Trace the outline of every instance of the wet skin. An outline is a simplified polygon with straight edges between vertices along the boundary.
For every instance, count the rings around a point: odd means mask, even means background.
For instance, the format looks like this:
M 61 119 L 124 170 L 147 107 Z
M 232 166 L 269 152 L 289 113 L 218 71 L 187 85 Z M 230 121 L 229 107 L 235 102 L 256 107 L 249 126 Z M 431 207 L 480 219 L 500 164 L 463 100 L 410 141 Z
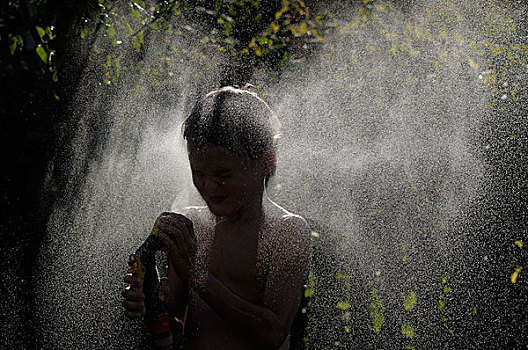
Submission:
M 254 160 L 239 156 L 224 148 L 215 146 L 207 146 L 189 155 L 194 184 L 208 206 L 201 208 L 187 208 L 180 214 L 172 213 L 160 219 L 159 228 L 160 236 L 169 248 L 169 260 L 168 292 L 165 298 L 171 315 L 182 318 L 187 304 L 189 309 L 185 332 L 188 349 L 241 349 L 280 348 L 288 332 L 298 307 L 310 260 L 310 237 L 308 225 L 302 218 L 283 209 L 269 199 L 264 188 L 264 178 L 275 166 L 274 157 L 264 157 Z M 124 289 L 125 314 L 132 318 L 140 317 L 139 311 L 143 304 L 143 296 Z M 130 283 L 137 283 L 130 277 L 125 278 Z

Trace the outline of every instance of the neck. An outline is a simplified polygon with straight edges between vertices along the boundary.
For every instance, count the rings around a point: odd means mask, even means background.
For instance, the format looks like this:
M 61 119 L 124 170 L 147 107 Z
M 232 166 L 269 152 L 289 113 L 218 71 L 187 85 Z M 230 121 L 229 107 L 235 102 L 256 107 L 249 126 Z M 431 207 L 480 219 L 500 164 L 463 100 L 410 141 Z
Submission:
M 263 216 L 264 210 L 264 206 L 270 201 L 264 186 L 258 199 L 246 206 L 242 208 L 235 215 L 227 217 L 228 216 L 223 216 L 217 217 L 217 224 L 225 222 L 228 223 L 236 223 L 253 221 L 260 220 Z

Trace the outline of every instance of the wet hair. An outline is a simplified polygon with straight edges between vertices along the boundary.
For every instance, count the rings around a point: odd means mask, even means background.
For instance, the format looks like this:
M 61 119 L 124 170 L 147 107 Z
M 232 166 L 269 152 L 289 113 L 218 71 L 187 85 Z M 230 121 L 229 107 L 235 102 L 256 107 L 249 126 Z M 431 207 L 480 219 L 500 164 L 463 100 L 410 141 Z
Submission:
M 268 105 L 254 92 L 229 86 L 212 91 L 197 103 L 182 125 L 183 138 L 187 140 L 188 151 L 191 153 L 207 144 L 224 147 L 239 155 L 247 156 L 252 159 L 257 159 L 267 150 L 276 148 L 277 142 L 280 136 L 280 122 Z

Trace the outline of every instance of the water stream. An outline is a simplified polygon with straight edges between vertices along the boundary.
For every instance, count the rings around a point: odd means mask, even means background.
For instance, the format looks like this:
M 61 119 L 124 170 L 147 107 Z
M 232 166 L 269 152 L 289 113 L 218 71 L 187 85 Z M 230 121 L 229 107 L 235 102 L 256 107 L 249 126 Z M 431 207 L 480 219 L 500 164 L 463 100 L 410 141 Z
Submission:
M 341 26 L 312 52 L 288 63 L 280 75 L 263 67 L 255 70 L 251 80 L 284 124 L 278 154 L 278 170 L 268 187 L 271 197 L 286 208 L 307 218 L 314 231 L 313 293 L 307 339 L 310 348 L 415 349 L 452 347 L 482 348 L 483 344 L 498 344 L 502 341 L 483 329 L 481 338 L 473 338 L 486 319 L 478 318 L 492 297 L 467 288 L 472 279 L 494 263 L 478 248 L 486 244 L 475 223 L 481 216 L 483 199 L 490 190 L 493 170 L 485 157 L 489 127 L 490 104 L 494 98 L 483 78 L 492 68 L 489 55 L 471 52 L 471 42 L 486 41 L 481 28 L 490 21 L 486 11 L 500 11 L 518 21 L 524 20 L 491 2 L 469 1 L 443 16 L 429 13 L 426 8 L 449 8 L 451 2 L 431 1 L 428 6 L 416 4 L 412 13 L 372 8 L 372 16 L 365 25 L 356 8 L 336 9 Z M 219 86 L 225 55 L 196 45 L 199 32 L 170 39 L 182 49 L 181 60 L 168 63 L 170 74 L 154 77 L 149 70 L 167 50 L 153 33 L 148 39 L 141 68 L 124 77 L 128 88 L 100 89 L 101 78 L 87 68 L 74 110 L 75 136 L 60 161 L 68 164 L 66 196 L 56 204 L 48 223 L 48 236 L 39 254 L 39 280 L 36 287 L 41 348 L 142 348 L 141 323 L 128 321 L 121 312 L 120 293 L 128 255 L 144 240 L 159 212 L 201 202 L 191 184 L 186 152 L 179 126 L 196 96 Z M 97 66 L 106 58 L 94 51 L 90 65 Z M 508 286 L 510 271 L 504 271 L 505 279 L 491 283 Z M 513 99 L 508 109 L 524 109 Z M 489 327 L 509 330 L 508 323 Z

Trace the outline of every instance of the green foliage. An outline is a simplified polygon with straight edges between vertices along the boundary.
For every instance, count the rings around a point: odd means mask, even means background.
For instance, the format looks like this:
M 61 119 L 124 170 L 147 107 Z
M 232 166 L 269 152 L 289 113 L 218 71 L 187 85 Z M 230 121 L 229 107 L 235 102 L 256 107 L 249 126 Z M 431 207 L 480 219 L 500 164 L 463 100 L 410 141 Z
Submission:
M 351 304 L 349 302 L 345 301 L 339 301 L 336 306 L 337 306 L 338 309 L 341 310 L 345 311 L 350 309 L 351 308 Z
M 18 51 L 22 50 L 23 44 L 23 40 L 22 36 L 17 34 L 9 33 L 8 36 L 9 45 L 10 53 L 14 55 L 16 51 Z
M 54 26 L 49 23 L 54 19 L 49 16 L 46 8 L 50 5 L 44 0 L 39 1 L 30 1 L 22 4 L 18 2 L 10 2 L 0 7 L 0 27 L 2 30 L 2 35 L 6 34 L 9 48 L 10 55 L 17 55 L 21 53 L 23 49 L 34 52 L 34 57 L 37 61 L 39 67 L 39 71 L 43 72 L 49 80 L 52 86 L 51 91 L 56 100 L 58 100 L 58 96 L 53 85 L 59 81 L 59 75 L 55 63 L 54 54 L 55 56 L 54 41 L 57 37 L 54 33 Z M 31 35 L 33 40 L 25 42 L 23 35 Z
M 204 33 L 199 46 L 207 46 L 227 56 L 241 56 L 270 64 L 278 69 L 287 63 L 292 56 L 291 49 L 294 43 L 300 41 L 307 42 L 312 39 L 322 42 L 324 33 L 329 27 L 324 23 L 325 15 L 311 16 L 308 8 L 302 0 L 275 0 L 282 5 L 277 12 L 270 11 L 270 5 L 273 1 L 267 2 L 264 7 L 259 0 L 246 0 L 226 1 L 214 0 L 160 1 L 153 12 L 149 13 L 142 1 L 128 1 L 128 14 L 121 4 L 99 0 L 100 18 L 94 35 L 105 38 L 109 43 L 99 42 L 106 47 L 102 50 L 113 52 L 120 46 L 130 44 L 141 59 L 144 46 L 145 36 L 148 32 L 156 32 L 163 40 L 168 41 L 173 36 L 185 35 L 185 32 Z M 175 59 L 174 55 L 182 55 L 176 49 L 165 53 L 161 60 L 168 61 Z M 80 38 L 92 37 L 88 24 L 80 28 Z M 108 71 L 108 61 L 105 65 L 105 81 L 116 79 L 116 75 Z M 122 59 L 130 59 L 126 54 Z M 154 71 L 154 66 L 148 69 Z
M 408 291 L 408 293 L 405 299 L 404 304 L 404 308 L 406 311 L 410 311 L 416 304 L 417 300 L 417 294 L 416 292 L 411 290 L 412 291 Z
M 376 334 L 379 334 L 385 321 L 384 312 L 385 312 L 385 308 L 384 304 L 382 300 L 378 294 L 378 289 L 374 288 L 371 294 L 372 300 L 370 306 L 370 315 L 372 319 L 372 323 L 373 329 Z
M 316 292 L 317 280 L 317 278 L 313 271 L 310 271 L 306 287 L 304 293 L 304 297 L 306 298 L 310 298 L 314 296 Z
M 295 0 L 293 1 L 283 0 L 281 9 L 276 12 L 274 21 L 269 26 L 260 36 L 253 37 L 249 45 L 257 57 L 271 55 L 275 50 L 284 56 L 286 50 L 294 39 L 299 37 L 314 38 L 319 41 L 323 41 L 322 31 L 326 28 L 321 14 L 312 18 L 310 12 L 303 0 Z
M 409 324 L 405 323 L 403 323 L 401 329 L 401 333 L 407 337 L 412 339 L 415 335 L 415 330 L 413 326 Z
M 48 63 L 48 53 L 45 48 L 41 47 L 43 46 L 39 44 L 36 48 L 36 52 L 42 61 L 46 64 Z

